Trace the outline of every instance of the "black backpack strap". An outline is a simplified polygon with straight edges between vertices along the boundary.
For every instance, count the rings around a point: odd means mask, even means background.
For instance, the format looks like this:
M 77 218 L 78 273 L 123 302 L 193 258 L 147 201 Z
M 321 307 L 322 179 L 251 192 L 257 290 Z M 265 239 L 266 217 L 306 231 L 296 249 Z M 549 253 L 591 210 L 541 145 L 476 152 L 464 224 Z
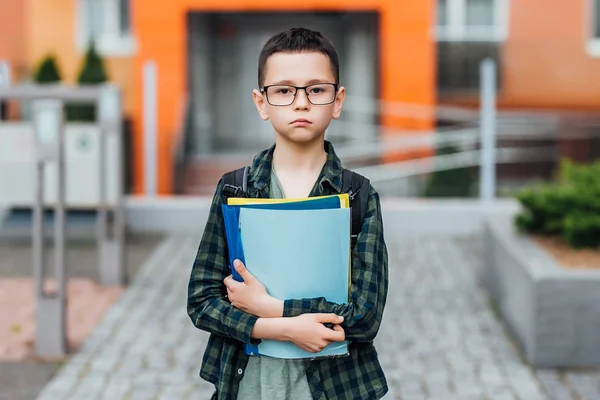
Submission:
M 363 176 L 347 169 L 344 168 L 342 178 L 342 192 L 349 194 L 351 210 L 352 229 L 351 232 L 351 242 L 352 248 L 356 243 L 358 234 L 362 231 L 362 226 L 366 213 L 370 188 L 370 181 Z
M 223 186 L 222 193 L 225 199 L 232 197 L 247 197 L 247 183 L 250 166 L 246 166 L 230 172 L 223 175 L 222 179 L 224 184 Z

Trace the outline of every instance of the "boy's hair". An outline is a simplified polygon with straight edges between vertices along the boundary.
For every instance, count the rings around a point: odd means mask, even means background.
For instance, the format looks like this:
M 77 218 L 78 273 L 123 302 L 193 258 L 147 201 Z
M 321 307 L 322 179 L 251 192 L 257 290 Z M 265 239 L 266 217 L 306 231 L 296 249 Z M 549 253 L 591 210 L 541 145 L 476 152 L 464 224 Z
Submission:
M 314 31 L 304 28 L 293 28 L 272 36 L 265 44 L 259 56 L 258 69 L 258 80 L 259 88 L 263 87 L 264 83 L 266 64 L 269 57 L 274 54 L 279 53 L 319 52 L 325 55 L 329 58 L 336 85 L 339 84 L 339 62 L 337 53 L 331 42 L 319 32 Z

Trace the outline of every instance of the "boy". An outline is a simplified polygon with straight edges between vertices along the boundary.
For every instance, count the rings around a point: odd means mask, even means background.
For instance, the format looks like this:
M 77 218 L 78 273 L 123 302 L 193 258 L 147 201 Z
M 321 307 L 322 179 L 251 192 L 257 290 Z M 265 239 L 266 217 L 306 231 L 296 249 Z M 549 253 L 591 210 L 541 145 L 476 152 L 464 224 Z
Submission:
M 388 256 L 384 238 L 379 196 L 372 187 L 362 189 L 370 191 L 366 214 L 352 254 L 351 291 L 349 304 L 328 303 L 324 298 L 306 299 L 275 299 L 269 296 L 264 287 L 238 260 L 235 267 L 245 282 L 237 282 L 231 277 L 221 210 L 223 179 L 217 186 L 207 223 L 192 270 L 188 290 L 188 314 L 196 327 L 211 333 L 204 356 L 200 376 L 215 385 L 216 389 L 213 399 L 233 400 L 334 399 L 373 400 L 382 398 L 388 389 L 373 343 L 380 325 L 388 290 Z M 248 178 L 248 197 L 297 198 L 341 193 L 342 165 L 331 144 L 323 138 L 332 118 L 339 119 L 346 90 L 339 85 L 339 66 L 337 54 L 331 43 L 319 33 L 304 29 L 292 29 L 269 38 L 260 54 L 258 72 L 259 90 L 253 90 L 253 99 L 261 119 L 270 121 L 275 131 L 275 145 L 255 156 Z M 310 352 L 318 352 L 331 343 L 350 340 L 350 357 L 310 360 L 285 360 L 245 355 L 244 343 L 258 344 L 262 339 L 289 341 Z M 284 269 L 286 260 L 280 260 Z

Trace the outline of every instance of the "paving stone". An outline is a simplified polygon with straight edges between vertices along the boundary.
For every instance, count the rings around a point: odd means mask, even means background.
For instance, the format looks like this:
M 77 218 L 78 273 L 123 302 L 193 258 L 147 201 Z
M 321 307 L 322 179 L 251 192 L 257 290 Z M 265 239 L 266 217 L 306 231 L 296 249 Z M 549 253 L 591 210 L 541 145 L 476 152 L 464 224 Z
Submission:
M 522 362 L 510 338 L 506 336 L 502 322 L 497 320 L 479 283 L 476 272 L 481 261 L 481 242 L 478 237 L 467 240 L 440 237 L 404 236 L 387 242 L 390 253 L 390 290 L 384 320 L 375 343 L 391 389 L 385 400 L 409 399 L 496 400 L 574 399 L 573 393 L 589 395 L 600 386 L 600 372 L 587 373 L 570 371 L 565 379 L 554 370 L 534 371 Z M 120 301 L 112 308 L 83 353 L 75 355 L 48 386 L 46 390 L 80 390 L 83 395 L 103 382 L 104 388 L 99 389 L 98 398 L 116 400 L 136 399 L 171 400 L 209 399 L 215 388 L 198 376 L 203 350 L 209 335 L 194 328 L 185 310 L 186 288 L 189 277 L 190 259 L 197 249 L 197 244 L 191 236 L 170 238 L 169 246 L 161 248 L 161 259 L 145 265 Z M 59 396 L 42 400 L 62 400 Z
M 173 386 L 169 385 L 163 385 L 160 393 L 158 397 L 161 400 L 180 399 L 184 398 L 189 393 L 189 389 L 182 385 Z M 207 400 L 210 398 L 207 396 Z
M 583 399 L 600 399 L 600 388 L 596 379 L 588 374 L 584 373 L 577 374 L 575 373 L 567 373 L 565 379 L 571 388 Z
M 146 387 L 133 387 L 129 393 L 127 397 L 128 400 L 156 400 L 159 396 L 159 388 L 154 389 Z
M 102 396 L 102 400 L 118 399 L 122 399 L 126 398 L 131 389 L 131 386 L 129 382 L 117 379 L 112 379 L 106 386 Z
M 70 397 L 70 395 L 73 391 L 73 388 L 68 386 L 58 385 L 52 386 L 52 383 L 50 383 L 40 392 L 37 398 L 40 400 L 66 399 Z
M 561 384 L 544 384 L 543 389 L 546 394 L 550 400 L 570 400 L 575 398 L 572 393 L 568 388 Z

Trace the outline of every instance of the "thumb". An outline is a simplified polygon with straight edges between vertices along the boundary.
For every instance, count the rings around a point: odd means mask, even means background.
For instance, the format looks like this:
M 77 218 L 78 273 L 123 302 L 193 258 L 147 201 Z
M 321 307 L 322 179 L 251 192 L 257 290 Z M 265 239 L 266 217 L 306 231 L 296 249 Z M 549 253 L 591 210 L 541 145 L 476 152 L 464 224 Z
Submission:
M 240 275 L 244 281 L 244 282 L 248 283 L 254 279 L 254 278 L 250 273 L 242 262 L 238 259 L 234 261 L 234 266 L 236 270 Z
M 343 320 L 344 318 L 335 314 L 316 314 L 316 321 L 322 323 L 326 323 L 339 324 L 344 321 Z

